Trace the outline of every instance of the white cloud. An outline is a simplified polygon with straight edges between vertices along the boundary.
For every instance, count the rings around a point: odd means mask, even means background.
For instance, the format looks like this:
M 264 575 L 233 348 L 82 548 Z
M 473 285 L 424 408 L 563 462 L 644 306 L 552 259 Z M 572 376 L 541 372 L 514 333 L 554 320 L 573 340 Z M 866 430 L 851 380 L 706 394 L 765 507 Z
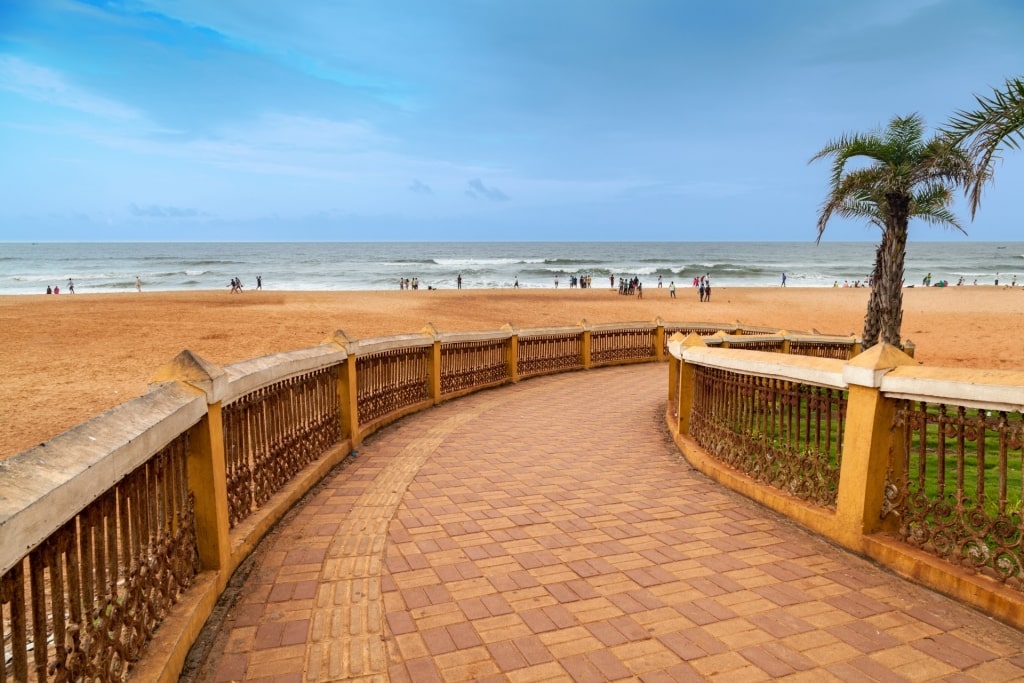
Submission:
M 104 118 L 124 120 L 130 120 L 142 118 L 138 111 L 120 103 L 92 93 L 71 83 L 59 72 L 49 68 L 33 64 L 14 56 L 0 54 L 0 90 L 5 90 L 35 101 L 43 102 Z

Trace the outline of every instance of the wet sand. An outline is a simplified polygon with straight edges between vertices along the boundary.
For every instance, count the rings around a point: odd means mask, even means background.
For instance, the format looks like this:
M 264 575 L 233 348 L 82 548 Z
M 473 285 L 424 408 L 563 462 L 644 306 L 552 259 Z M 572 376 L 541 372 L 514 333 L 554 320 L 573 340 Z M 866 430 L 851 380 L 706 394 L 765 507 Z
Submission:
M 17 453 L 145 391 L 149 376 L 185 348 L 220 365 L 268 354 L 314 346 L 340 328 L 353 339 L 419 331 L 429 322 L 442 331 L 494 330 L 509 322 L 518 328 L 574 325 L 585 319 L 591 323 L 649 321 L 733 323 L 836 334 L 860 334 L 868 295 L 867 289 L 797 288 L 715 288 L 711 303 L 700 303 L 695 289 L 680 288 L 674 301 L 665 289 L 648 288 L 642 301 L 604 289 L 562 289 L 318 292 L 250 291 L 237 296 L 220 291 L 0 296 L 0 344 L 4 368 L 0 374 L 0 459 Z M 902 335 L 916 344 L 916 358 L 926 365 L 986 368 L 1022 368 L 1020 336 L 1024 330 L 1024 288 L 967 287 L 905 289 Z

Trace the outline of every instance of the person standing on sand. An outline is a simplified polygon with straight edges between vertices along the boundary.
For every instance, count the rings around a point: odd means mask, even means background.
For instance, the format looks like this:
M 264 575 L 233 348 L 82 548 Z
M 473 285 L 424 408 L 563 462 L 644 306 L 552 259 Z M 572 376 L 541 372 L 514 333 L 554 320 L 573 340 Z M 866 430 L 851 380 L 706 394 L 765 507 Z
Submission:
M 262 278 L 261 274 L 258 274 L 256 278 L 257 284 L 256 290 L 262 290 Z
M 557 274 L 554 277 L 554 287 L 557 289 L 559 285 L 559 278 Z
M 669 292 L 670 298 L 674 299 L 676 295 L 676 289 L 674 283 L 674 281 L 670 281 L 669 290 Z
M 461 290 L 462 286 L 462 276 L 460 272 L 457 277 L 457 289 Z
M 135 281 L 135 285 L 137 292 L 141 292 L 142 290 L 142 282 L 140 276 L 137 275 Z
M 518 276 L 515 276 L 513 288 L 519 288 Z
M 68 289 L 69 293 L 74 294 L 75 294 L 74 286 L 73 281 L 70 277 L 68 280 Z
M 781 278 L 781 285 L 782 287 L 786 287 L 787 276 L 783 271 Z

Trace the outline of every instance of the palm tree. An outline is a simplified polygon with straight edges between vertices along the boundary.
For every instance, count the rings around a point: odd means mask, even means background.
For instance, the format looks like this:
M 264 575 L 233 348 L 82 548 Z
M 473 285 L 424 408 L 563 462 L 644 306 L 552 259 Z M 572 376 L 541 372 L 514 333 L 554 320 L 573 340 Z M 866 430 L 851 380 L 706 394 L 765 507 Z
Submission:
M 865 134 L 848 134 L 830 142 L 811 158 L 811 162 L 833 156 L 830 190 L 822 206 L 817 224 L 819 244 L 831 216 L 865 219 L 881 228 L 882 234 L 873 269 L 871 289 L 863 334 L 863 347 L 868 348 L 880 341 L 899 346 L 902 317 L 902 286 L 909 220 L 916 217 L 932 224 L 952 227 L 964 232 L 955 215 L 950 211 L 955 189 L 967 187 L 975 177 L 974 167 L 966 155 L 945 137 L 936 136 L 926 142 L 923 137 L 925 127 L 922 117 L 916 114 L 893 118 L 885 129 Z M 867 165 L 847 171 L 850 160 L 864 160 Z
M 998 152 L 1002 146 L 1012 149 L 1019 149 L 1024 140 L 1024 77 L 1007 80 L 1003 90 L 994 89 L 991 97 L 975 96 L 979 107 L 976 111 L 959 110 L 943 130 L 957 145 L 969 141 L 966 147 L 967 153 L 979 169 L 978 178 L 968 187 L 972 217 L 980 204 L 982 186 L 991 175 L 991 167 L 994 160 L 999 158 Z

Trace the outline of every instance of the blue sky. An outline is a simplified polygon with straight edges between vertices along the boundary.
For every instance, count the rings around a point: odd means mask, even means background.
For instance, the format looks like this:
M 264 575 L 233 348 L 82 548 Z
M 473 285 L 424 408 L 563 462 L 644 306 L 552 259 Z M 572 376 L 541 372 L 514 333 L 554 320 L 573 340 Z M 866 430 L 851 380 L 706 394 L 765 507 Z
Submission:
M 815 240 L 817 211 L 827 189 L 828 163 L 807 160 L 831 138 L 884 125 L 892 116 L 918 112 L 934 127 L 1010 77 L 1024 75 L 1024 4 L 1016 0 L 701 0 L 482 0 L 424 1 L 248 0 L 2 0 L 0 12 L 0 240 Z M 1020 240 L 1024 151 L 1009 151 L 973 223 L 958 209 L 971 240 Z M 876 240 L 878 231 L 863 224 L 834 222 L 826 240 Z M 966 239 L 958 234 L 912 224 L 912 239 Z

